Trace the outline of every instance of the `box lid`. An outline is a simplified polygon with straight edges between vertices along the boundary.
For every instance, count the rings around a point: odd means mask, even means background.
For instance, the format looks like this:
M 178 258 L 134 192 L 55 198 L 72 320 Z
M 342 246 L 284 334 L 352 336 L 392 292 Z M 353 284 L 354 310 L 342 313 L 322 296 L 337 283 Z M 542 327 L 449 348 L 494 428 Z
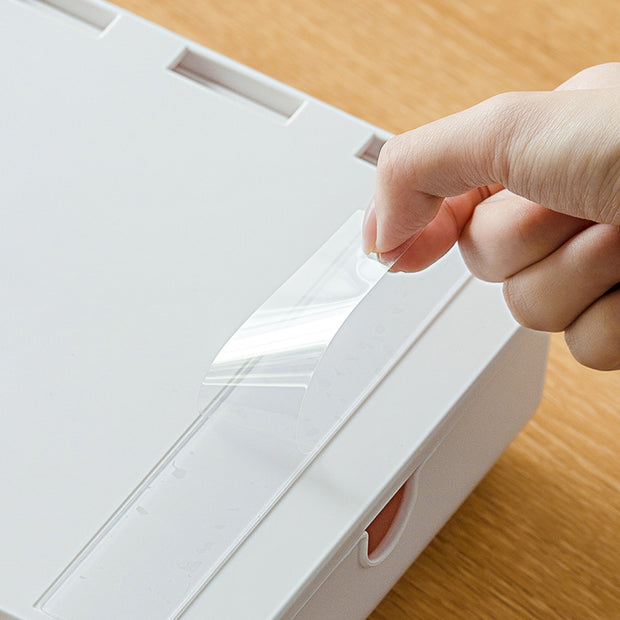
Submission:
M 4 75 L 0 199 L 4 208 L 0 247 L 5 302 L 0 310 L 3 337 L 0 451 L 3 505 L 0 515 L 0 608 L 20 618 L 40 617 L 63 572 L 107 523 L 196 419 L 198 391 L 212 360 L 242 322 L 370 198 L 374 184 L 372 157 L 385 135 L 373 127 L 104 3 L 13 0 L 0 5 L 0 69 Z M 458 255 L 453 252 L 430 270 L 412 278 L 393 276 L 374 299 L 378 313 L 387 299 L 394 315 L 382 317 L 414 337 L 437 332 L 432 320 L 445 305 L 487 303 L 487 316 L 467 338 L 478 337 L 479 350 L 453 352 L 439 400 L 429 400 L 415 422 L 396 415 L 390 427 L 369 412 L 374 394 L 307 470 L 263 523 L 254 523 L 252 533 L 196 601 L 215 610 L 241 576 L 248 589 L 255 588 L 265 610 L 281 608 L 345 534 L 367 509 L 373 495 L 442 434 L 440 423 L 451 405 L 515 329 L 495 289 L 470 282 Z M 360 441 L 371 442 L 380 428 L 385 442 L 371 477 L 359 476 L 353 489 L 346 463 L 358 468 Z M 253 543 L 271 554 L 266 580 L 255 579 Z M 308 523 L 321 523 L 315 538 L 298 536 L 300 507 Z M 189 603 L 193 566 L 176 564 L 170 569 L 190 575 L 185 600 L 172 600 L 170 610 Z M 418 342 L 420 373 L 432 372 L 434 361 Z M 258 603 L 250 597 L 235 602 L 240 618 Z M 269 533 L 280 518 L 289 525 L 276 542 Z M 342 466 L 325 476 L 331 453 Z M 391 396 L 406 400 L 401 378 Z M 436 349 L 445 351 L 450 339 L 446 331 Z M 106 611 L 89 603 L 93 618 Z M 391 374 L 378 392 L 390 391 Z M 131 575 L 119 575 L 119 585 L 130 582 Z M 421 373 L 418 394 L 429 377 Z

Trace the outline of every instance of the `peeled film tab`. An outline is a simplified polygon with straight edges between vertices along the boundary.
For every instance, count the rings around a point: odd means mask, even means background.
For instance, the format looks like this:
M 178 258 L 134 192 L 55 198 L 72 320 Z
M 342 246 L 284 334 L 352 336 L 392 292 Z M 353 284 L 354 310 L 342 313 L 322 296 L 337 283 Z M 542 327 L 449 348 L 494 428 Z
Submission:
M 402 274 L 388 273 L 389 267 L 362 253 L 360 232 L 363 213 L 357 211 L 327 242 L 246 321 L 219 352 L 201 386 L 197 418 L 133 494 L 123 504 L 36 604 L 41 610 L 63 620 L 100 620 L 148 617 L 157 620 L 178 617 L 355 410 L 468 278 L 460 262 L 449 258 L 436 268 L 432 278 L 419 276 L 415 287 L 405 284 Z

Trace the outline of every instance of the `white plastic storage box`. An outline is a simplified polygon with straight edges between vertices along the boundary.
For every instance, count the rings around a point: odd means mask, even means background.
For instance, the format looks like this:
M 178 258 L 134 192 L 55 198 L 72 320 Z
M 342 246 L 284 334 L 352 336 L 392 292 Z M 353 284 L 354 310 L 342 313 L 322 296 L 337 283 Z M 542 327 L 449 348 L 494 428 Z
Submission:
M 548 337 L 519 327 L 507 312 L 499 288 L 472 280 L 455 251 L 421 274 L 394 274 L 359 251 L 360 214 L 373 193 L 376 156 L 387 135 L 367 124 L 107 4 L 75 0 L 0 0 L 0 161 L 1 255 L 0 356 L 0 619 L 121 620 L 162 619 L 365 618 L 458 506 L 534 411 L 541 393 Z

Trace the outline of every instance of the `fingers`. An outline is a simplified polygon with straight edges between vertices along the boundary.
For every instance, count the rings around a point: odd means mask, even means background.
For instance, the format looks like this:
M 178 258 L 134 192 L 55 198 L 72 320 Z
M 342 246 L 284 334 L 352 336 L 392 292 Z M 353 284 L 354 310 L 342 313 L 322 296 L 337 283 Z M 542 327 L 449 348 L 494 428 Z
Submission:
M 543 331 L 562 331 L 572 324 L 595 302 L 620 281 L 620 229 L 614 225 L 597 224 L 585 229 L 567 242 L 550 256 L 507 279 L 504 284 L 504 294 L 508 305 L 514 317 L 524 326 Z
M 438 212 L 445 196 L 455 196 L 480 186 L 499 183 L 518 195 L 557 211 L 585 219 L 620 225 L 620 126 L 617 122 L 617 105 L 620 89 L 558 91 L 549 93 L 510 93 L 490 99 L 472 108 L 396 137 L 386 143 L 379 156 L 375 202 L 377 225 L 376 250 L 386 252 L 400 245 L 430 222 Z
M 552 211 L 504 190 L 488 198 L 479 204 L 461 234 L 459 241 L 462 256 L 473 274 L 483 280 L 500 282 L 551 254 L 573 236 L 593 223 Z M 435 219 L 428 228 L 435 224 Z
M 592 368 L 600 370 L 620 370 L 620 289 L 614 290 L 599 299 L 587 309 L 566 329 L 565 338 L 571 352 L 577 361 Z
M 459 238 L 466 224 L 479 203 L 494 193 L 503 189 L 500 185 L 488 187 L 481 187 L 462 195 L 444 200 L 436 217 L 419 234 L 409 248 L 398 260 L 392 269 L 410 272 L 422 270 L 443 256 L 455 243 Z M 381 255 L 388 260 L 399 255 L 399 249 Z M 376 231 L 376 214 L 374 219 Z
M 420 270 L 435 261 L 458 240 L 464 257 L 473 273 L 484 280 L 503 281 L 505 298 L 515 318 L 524 326 L 547 331 L 566 331 L 566 339 L 574 356 L 583 364 L 601 369 L 620 369 L 620 126 L 616 121 L 620 87 L 620 63 L 611 63 L 584 70 L 550 93 L 511 93 L 495 97 L 460 113 L 388 140 L 379 157 L 375 201 L 364 227 L 365 246 L 389 258 L 399 255 L 393 248 L 409 247 L 393 268 L 408 271 Z
M 617 87 L 620 83 L 620 62 L 611 62 L 590 67 L 585 69 L 574 75 L 556 89 L 559 90 L 594 89 L 599 88 L 610 88 Z

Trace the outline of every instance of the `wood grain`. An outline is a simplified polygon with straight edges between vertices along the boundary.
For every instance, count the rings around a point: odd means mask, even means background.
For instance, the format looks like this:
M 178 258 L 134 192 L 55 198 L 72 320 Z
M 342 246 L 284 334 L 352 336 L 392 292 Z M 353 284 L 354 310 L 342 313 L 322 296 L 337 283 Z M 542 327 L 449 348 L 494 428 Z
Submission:
M 620 58 L 620 4 L 615 0 L 522 0 L 417 0 L 356 0 L 232 1 L 228 0 L 116 0 L 119 5 L 390 131 L 399 132 L 471 105 L 501 91 L 550 89 L 584 67 Z M 620 374 L 589 371 L 572 360 L 560 334 L 552 337 L 544 397 L 535 416 L 488 475 L 371 616 L 371 620 L 396 620 L 411 618 L 620 618 Z

